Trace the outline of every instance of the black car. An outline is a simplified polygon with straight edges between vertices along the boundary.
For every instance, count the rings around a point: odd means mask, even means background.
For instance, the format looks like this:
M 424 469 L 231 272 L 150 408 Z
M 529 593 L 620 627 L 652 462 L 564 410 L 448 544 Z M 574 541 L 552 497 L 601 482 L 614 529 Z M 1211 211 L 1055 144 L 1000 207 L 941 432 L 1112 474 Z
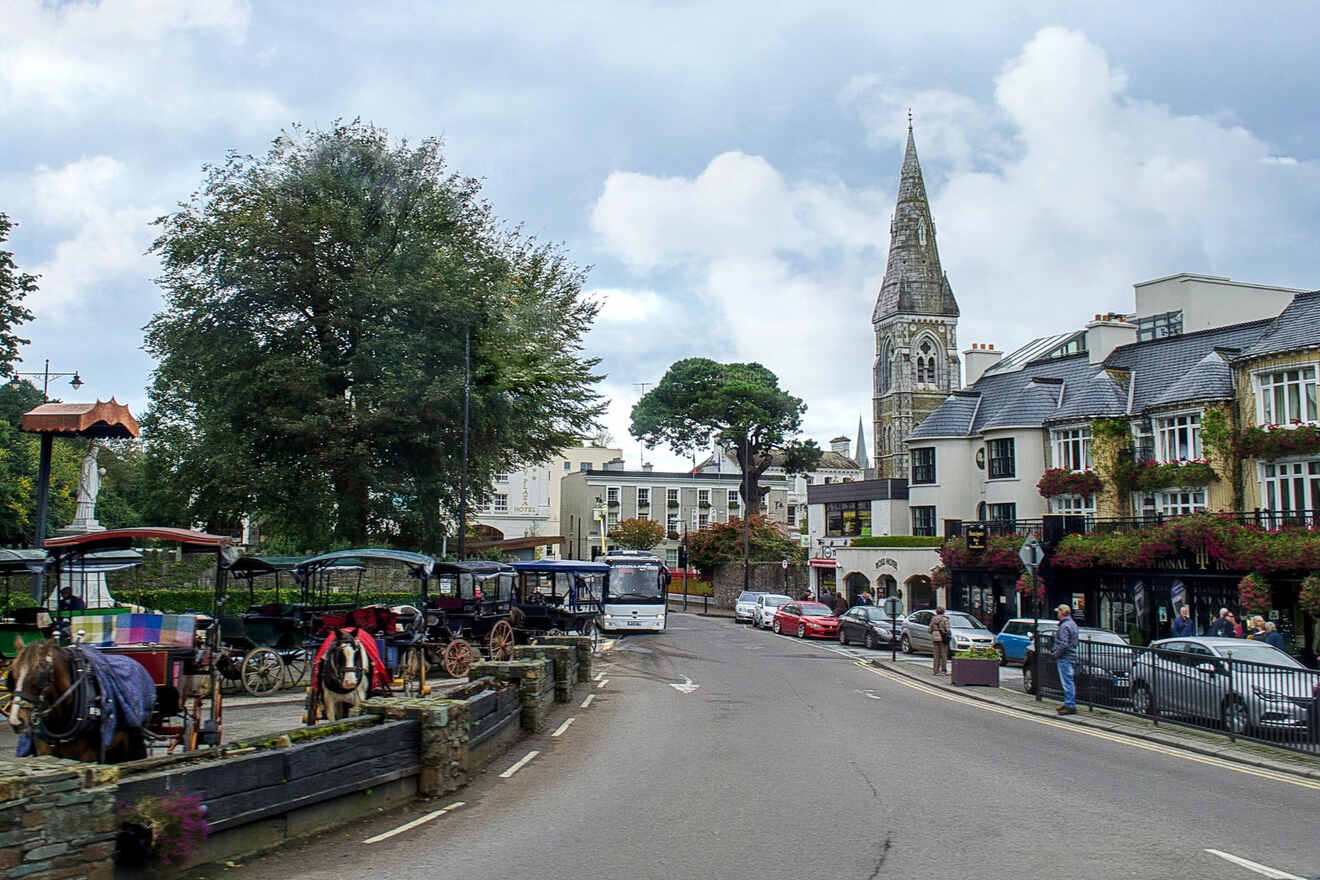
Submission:
M 1111 631 L 1095 628 L 1079 628 L 1077 659 L 1074 669 L 1074 681 L 1078 698 L 1083 701 L 1104 705 L 1116 705 L 1127 702 L 1130 698 L 1133 652 L 1121 637 Z M 1060 693 L 1061 685 L 1052 652 L 1054 632 L 1040 634 L 1041 659 L 1039 673 L 1046 692 Z M 1027 693 L 1036 694 L 1035 641 L 1027 644 L 1023 668 L 1023 686 Z
M 839 623 L 838 639 L 840 643 L 846 645 L 852 642 L 859 642 L 869 649 L 893 643 L 896 638 L 890 624 L 902 625 L 903 615 L 891 618 L 889 610 L 880 606 L 859 605 L 849 609 L 838 617 Z

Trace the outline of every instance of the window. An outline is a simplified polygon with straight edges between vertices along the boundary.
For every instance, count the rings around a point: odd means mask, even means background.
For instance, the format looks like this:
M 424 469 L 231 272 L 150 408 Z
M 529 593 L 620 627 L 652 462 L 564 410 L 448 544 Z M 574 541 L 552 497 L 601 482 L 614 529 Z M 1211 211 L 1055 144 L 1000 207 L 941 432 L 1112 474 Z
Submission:
M 678 557 L 678 548 L 667 548 L 665 552 L 666 565 L 671 568 L 677 568 L 679 560 Z
M 935 447 L 912 448 L 911 469 L 912 484 L 932 484 L 936 482 Z
M 987 505 L 988 517 L 989 521 L 1008 522 L 1012 522 L 1016 520 L 1016 507 L 1015 503 L 1000 503 Z
M 936 533 L 935 528 L 935 506 L 916 506 L 911 508 L 912 522 L 912 535 L 934 537 Z
M 797 506 L 793 504 L 787 505 L 786 521 L 789 526 L 796 526 L 796 514 Z
M 674 534 L 676 535 L 679 531 L 679 515 L 675 513 L 672 513 L 667 516 L 666 527 L 667 533 Z
M 698 513 L 697 525 L 698 529 L 705 529 L 709 524 L 709 514 L 704 509 Z
M 566 459 L 563 463 L 563 471 L 567 471 L 571 470 L 571 462 Z
M 920 344 L 916 361 L 916 379 L 918 384 L 937 384 L 936 365 L 933 346 L 928 338 Z
M 987 441 L 988 475 L 990 479 L 1003 478 L 1010 478 L 1015 476 L 1015 442 L 1013 438 L 1004 438 Z
M 635 518 L 641 520 L 648 520 L 651 518 L 649 508 L 642 508 L 637 511 Z
M 649 507 L 650 501 L 650 487 L 640 487 L 636 489 L 637 495 L 636 502 L 639 509 Z
M 491 507 L 493 512 L 500 513 L 504 513 L 508 512 L 508 493 L 494 493 Z
M 1262 465 L 1265 505 L 1270 511 L 1278 513 L 1302 512 L 1320 507 L 1320 459 L 1301 462 L 1269 463 Z
M 727 490 L 727 505 L 730 509 L 737 508 L 740 504 L 740 497 L 739 490 L 732 490 Z
M 699 488 L 697 491 L 697 502 L 699 507 L 710 507 L 710 488 Z
M 1086 499 L 1079 495 L 1060 495 L 1050 499 L 1050 513 L 1095 516 L 1095 496 Z
M 825 505 L 826 527 L 826 535 L 832 537 L 871 536 L 871 508 L 869 500 L 859 501 L 829 502 Z
M 609 506 L 618 506 L 620 499 L 620 487 L 607 487 L 606 492 L 606 501 Z
M 1138 341 L 1145 341 L 1182 334 L 1183 318 L 1181 309 L 1168 312 L 1140 318 L 1136 321 L 1138 329 Z
M 607 531 L 612 531 L 617 528 L 619 521 L 619 515 L 617 511 L 610 510 L 607 515 Z
M 1258 375 L 1261 423 L 1266 424 L 1287 424 L 1297 421 L 1315 421 L 1317 417 L 1317 397 L 1316 372 L 1314 366 Z
M 679 504 L 679 489 L 674 488 L 666 489 L 666 502 L 668 507 L 677 507 Z
M 1206 494 L 1204 489 L 1190 491 L 1173 491 L 1161 492 L 1157 494 L 1157 507 L 1164 516 L 1174 516 L 1190 514 L 1206 510 Z
M 1201 415 L 1198 413 L 1157 419 L 1155 427 L 1157 454 L 1161 462 L 1174 462 L 1201 458 L 1200 421 Z
M 1051 438 L 1054 467 L 1078 471 L 1087 470 L 1092 467 L 1092 449 L 1090 428 L 1084 427 L 1051 430 Z
M 580 471 L 585 472 L 589 472 L 591 469 L 591 462 L 587 461 L 580 461 L 579 466 Z

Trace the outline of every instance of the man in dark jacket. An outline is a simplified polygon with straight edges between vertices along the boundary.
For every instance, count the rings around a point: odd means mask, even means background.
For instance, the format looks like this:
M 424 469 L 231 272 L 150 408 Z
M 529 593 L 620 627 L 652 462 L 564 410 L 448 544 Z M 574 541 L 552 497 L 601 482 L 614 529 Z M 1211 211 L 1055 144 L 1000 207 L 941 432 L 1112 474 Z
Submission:
M 1287 651 L 1282 635 L 1278 631 L 1275 623 L 1271 621 L 1265 623 L 1265 635 L 1259 639 L 1282 651 Z
M 1060 622 L 1054 634 L 1052 652 L 1063 691 L 1064 701 L 1057 711 L 1060 715 L 1076 714 L 1075 696 L 1074 667 L 1077 658 L 1078 628 L 1071 616 L 1071 607 L 1065 603 L 1055 608 Z
M 1195 623 L 1190 616 L 1190 608 L 1186 605 L 1182 605 L 1178 610 L 1178 614 L 1175 618 L 1172 625 L 1172 635 L 1175 637 L 1188 637 L 1196 635 L 1196 628 Z
M 1209 631 L 1209 635 L 1217 637 L 1235 637 L 1236 634 L 1233 622 L 1229 619 L 1230 615 L 1229 609 L 1225 608 L 1221 608 L 1218 616 L 1215 621 L 1211 624 Z

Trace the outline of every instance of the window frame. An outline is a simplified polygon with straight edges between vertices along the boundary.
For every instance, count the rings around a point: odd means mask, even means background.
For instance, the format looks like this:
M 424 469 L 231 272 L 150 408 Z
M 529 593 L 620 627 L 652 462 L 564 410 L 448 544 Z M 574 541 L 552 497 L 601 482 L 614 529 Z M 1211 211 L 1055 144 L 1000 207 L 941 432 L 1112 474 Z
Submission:
M 986 518 L 988 522 L 1016 522 L 1017 518 L 1016 513 L 1016 502 L 1002 502 L 1000 503 L 987 503 L 987 507 Z M 1006 517 L 1001 515 L 997 517 L 996 513 L 1002 514 L 1006 512 L 1013 515 Z
M 1056 427 L 1050 430 L 1051 455 L 1054 467 L 1079 472 L 1087 471 L 1093 469 L 1093 439 L 1090 424 L 1081 424 Z M 1079 457 L 1082 463 L 1081 467 L 1075 466 Z
M 937 485 L 938 480 L 936 459 L 937 460 L 936 446 L 910 447 L 910 476 L 912 485 Z M 924 458 L 927 452 L 929 456 L 929 462 L 919 462 L 919 458 Z
M 912 535 L 917 536 L 927 536 L 932 537 L 936 536 L 936 507 L 932 505 L 917 505 L 909 507 L 912 523 Z M 929 525 L 923 521 L 927 519 L 926 512 L 929 512 Z M 922 521 L 919 525 L 919 512 Z
M 825 536 L 844 538 L 869 536 L 872 532 L 872 514 L 871 503 L 868 499 L 861 501 L 849 501 L 825 502 Z
M 1261 486 L 1261 500 L 1263 508 L 1273 513 L 1289 514 L 1306 512 L 1320 508 L 1320 458 L 1302 458 L 1258 463 L 1258 475 Z M 1280 501 L 1286 495 L 1288 506 L 1280 506 Z M 1299 502 L 1299 492 L 1302 497 Z
M 1016 479 L 1016 450 L 1015 437 L 1005 437 L 986 440 L 987 480 L 1008 479 Z M 996 462 L 1001 463 L 1008 462 L 1008 473 L 996 473 Z M 998 448 L 1002 448 L 1005 443 L 1008 451 L 1008 456 L 996 456 L 994 450 Z
M 1258 423 L 1262 425 L 1285 425 L 1295 423 L 1315 423 L 1320 417 L 1320 388 L 1317 384 L 1320 370 L 1315 362 L 1258 370 L 1253 375 L 1253 383 L 1257 394 L 1256 409 Z M 1300 414 L 1291 413 L 1293 401 L 1289 400 L 1288 389 L 1295 385 L 1298 392 L 1297 406 Z M 1296 373 L 1298 378 L 1294 380 L 1288 380 L 1289 373 Z M 1277 412 L 1279 404 L 1289 412 L 1283 413 Z
M 491 504 L 491 511 L 494 513 L 509 513 L 509 493 L 492 493 Z
M 1158 415 L 1153 418 L 1152 429 L 1156 459 L 1162 463 L 1174 463 L 1182 461 L 1204 460 L 1204 453 L 1201 432 L 1202 410 L 1194 410 Z M 1179 436 L 1183 431 L 1187 432 L 1187 451 L 1191 454 L 1184 456 L 1179 454 L 1182 448 Z M 1173 454 L 1169 454 L 1171 445 Z

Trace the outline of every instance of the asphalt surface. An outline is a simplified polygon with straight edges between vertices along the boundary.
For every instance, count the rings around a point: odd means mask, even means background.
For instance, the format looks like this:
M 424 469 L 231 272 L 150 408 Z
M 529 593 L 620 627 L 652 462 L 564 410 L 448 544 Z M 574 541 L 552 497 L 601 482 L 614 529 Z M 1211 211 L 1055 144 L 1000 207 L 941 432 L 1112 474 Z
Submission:
M 1320 876 L 1320 786 L 1157 750 L 1124 738 L 1089 735 L 1072 724 L 1014 714 L 926 691 L 840 654 L 835 643 L 808 643 L 693 615 L 673 615 L 667 634 L 623 638 L 602 658 L 603 686 L 579 694 L 554 723 L 575 719 L 561 735 L 523 740 L 472 784 L 451 798 L 377 817 L 224 873 L 245 878 L 338 878 L 354 876 L 704 878 L 881 878 L 885 877 L 1252 878 L 1263 874 L 1207 852 L 1213 849 L 1275 869 L 1274 877 Z M 464 805 L 375 844 L 363 841 L 459 801 Z M 507 779 L 499 776 L 532 749 L 541 753 Z

